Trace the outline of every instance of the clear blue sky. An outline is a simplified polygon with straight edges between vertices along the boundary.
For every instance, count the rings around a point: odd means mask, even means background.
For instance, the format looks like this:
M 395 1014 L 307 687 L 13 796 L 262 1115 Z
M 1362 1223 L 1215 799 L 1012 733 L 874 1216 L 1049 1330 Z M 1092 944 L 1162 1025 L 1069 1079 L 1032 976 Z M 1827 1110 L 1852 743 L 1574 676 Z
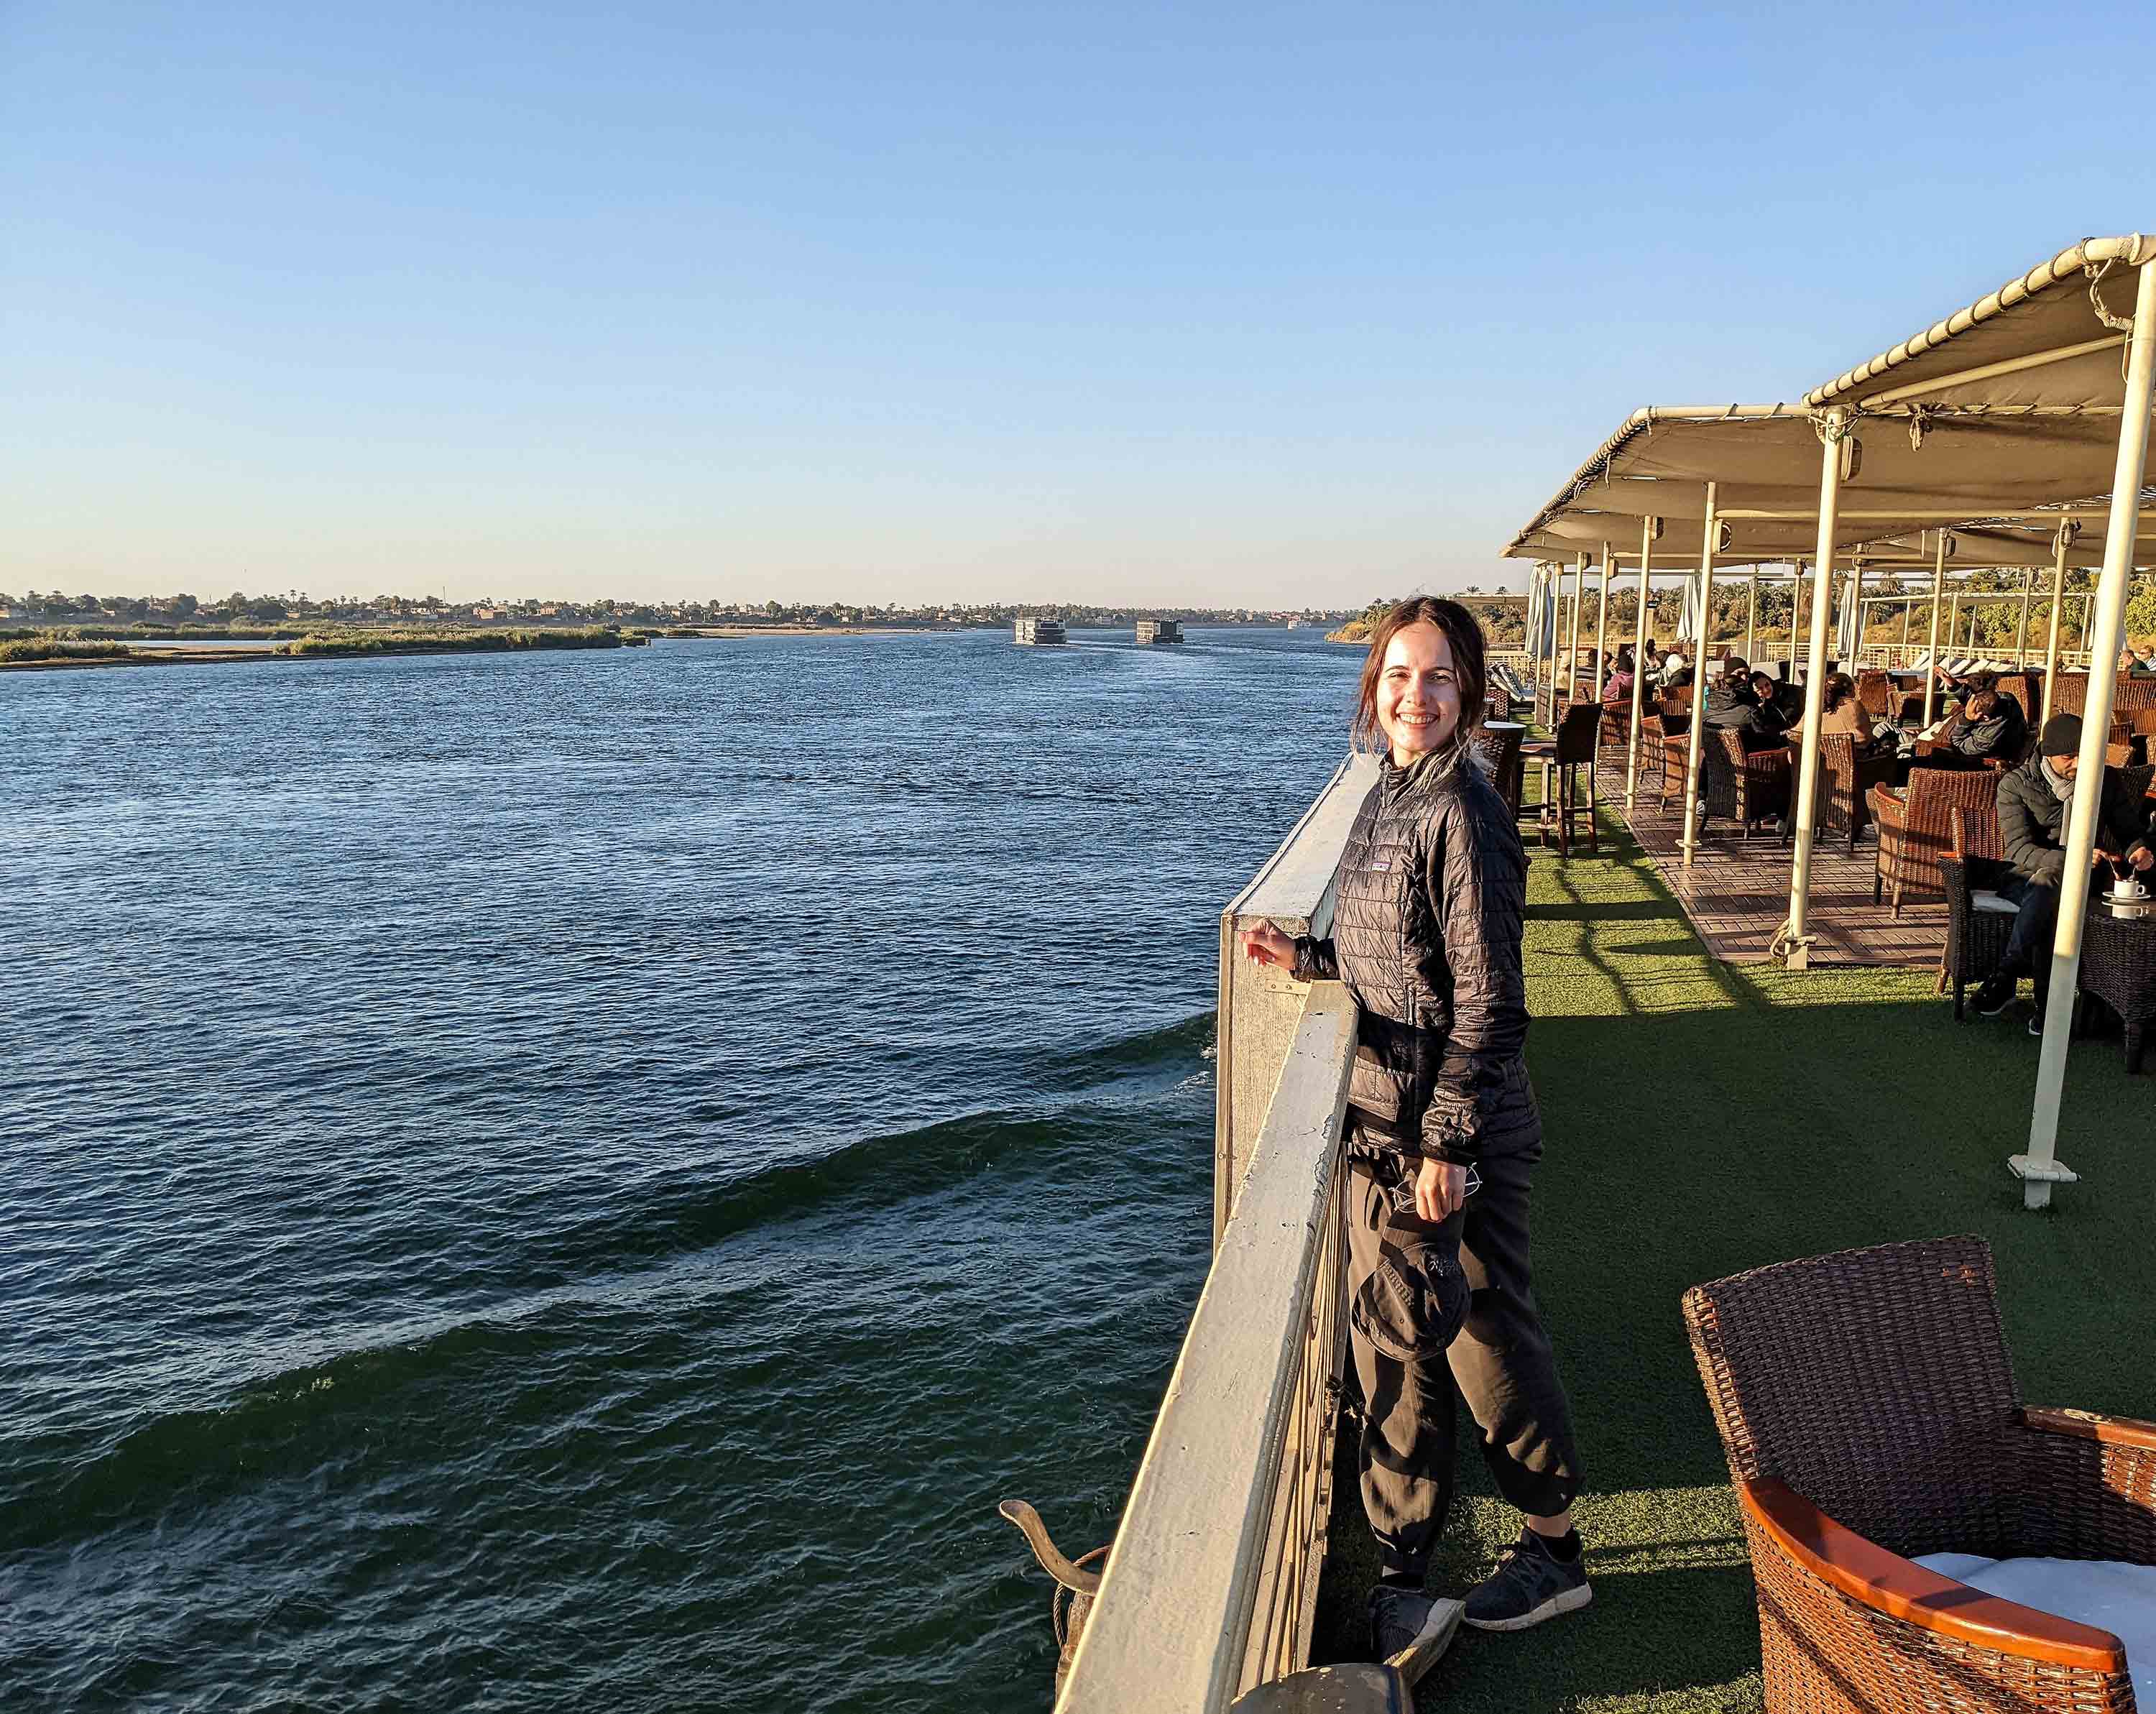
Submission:
M 1621 6 L 829 4 L 133 4 L 19 0 L 0 8 L 0 306 L 9 410 L 0 464 L 0 587 L 212 593 L 228 589 L 890 600 L 1014 597 L 1327 605 L 1509 577 L 1496 550 L 1627 411 L 1642 403 L 1789 398 L 2088 234 L 2156 225 L 2150 8 Z

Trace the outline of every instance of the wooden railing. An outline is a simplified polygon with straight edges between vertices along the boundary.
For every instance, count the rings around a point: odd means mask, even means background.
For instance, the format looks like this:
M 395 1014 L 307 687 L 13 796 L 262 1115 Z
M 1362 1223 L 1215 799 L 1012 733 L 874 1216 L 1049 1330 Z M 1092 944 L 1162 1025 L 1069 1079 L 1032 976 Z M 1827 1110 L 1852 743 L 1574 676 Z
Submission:
M 1262 919 L 1297 933 L 1329 927 L 1333 868 L 1374 769 L 1366 759 L 1342 766 L 1273 857 L 1222 916 L 1217 1065 L 1215 1254 L 1105 1568 L 1103 1581 L 1057 1706 L 1060 1714 L 1216 1714 L 1246 1690 L 1306 1665 L 1330 1509 L 1344 1327 L 1344 1236 L 1340 1130 L 1354 1046 L 1355 1005 L 1339 983 L 1297 984 L 1239 957 L 1237 930 Z

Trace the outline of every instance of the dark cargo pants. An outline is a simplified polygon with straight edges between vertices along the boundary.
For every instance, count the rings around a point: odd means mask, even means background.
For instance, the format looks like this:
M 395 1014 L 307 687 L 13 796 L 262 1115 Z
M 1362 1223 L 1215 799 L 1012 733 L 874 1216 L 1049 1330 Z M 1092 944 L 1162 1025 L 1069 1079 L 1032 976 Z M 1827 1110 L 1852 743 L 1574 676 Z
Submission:
M 1354 1157 L 1348 1188 L 1350 1344 L 1366 1407 L 1358 1461 L 1362 1496 L 1385 1573 L 1422 1574 L 1445 1525 L 1454 1487 L 1456 1392 L 1479 1430 L 1482 1454 L 1502 1496 L 1523 1512 L 1546 1517 L 1564 1511 L 1580 1487 L 1569 1408 L 1531 1289 L 1528 1238 L 1530 1178 L 1542 1152 L 1539 1121 L 1522 1066 L 1485 1127 L 1480 1189 L 1439 1227 L 1394 1210 L 1392 1187 L 1418 1162 Z M 1464 1322 L 1446 1346 L 1449 1314 L 1457 1314 L 1456 1287 L 1444 1278 L 1444 1263 L 1455 1255 L 1466 1291 Z

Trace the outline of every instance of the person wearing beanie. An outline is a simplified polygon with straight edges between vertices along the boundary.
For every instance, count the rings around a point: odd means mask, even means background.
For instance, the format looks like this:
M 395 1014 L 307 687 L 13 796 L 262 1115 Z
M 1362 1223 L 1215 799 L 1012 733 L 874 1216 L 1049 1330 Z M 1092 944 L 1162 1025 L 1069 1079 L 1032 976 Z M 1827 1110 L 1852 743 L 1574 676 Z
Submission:
M 2020 977 L 2033 974 L 2037 957 L 2053 937 L 2066 855 L 2065 844 L 2084 725 L 2080 716 L 2061 713 L 2044 723 L 2035 756 L 2000 777 L 1996 798 L 2005 862 L 1969 859 L 1971 885 L 1989 885 L 2017 907 L 2016 919 L 1999 965 L 1979 988 L 1974 1003 L 1980 1016 L 1995 1016 L 2012 1003 Z M 2151 848 L 2148 803 L 2129 789 L 2118 769 L 2105 769 L 2096 844 L 2098 858 L 2146 873 L 2156 867 L 2156 850 Z M 2041 983 L 2035 985 L 2038 1011 L 2029 1025 L 2032 1034 L 2041 1033 Z

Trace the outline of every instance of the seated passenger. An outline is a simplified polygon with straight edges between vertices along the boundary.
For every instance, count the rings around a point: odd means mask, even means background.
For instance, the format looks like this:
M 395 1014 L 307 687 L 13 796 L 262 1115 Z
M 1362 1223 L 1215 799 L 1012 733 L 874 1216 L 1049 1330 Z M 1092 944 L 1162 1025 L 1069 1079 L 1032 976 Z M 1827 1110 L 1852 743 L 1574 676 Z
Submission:
M 1614 665 L 1603 687 L 1600 700 L 1606 706 L 1629 705 L 1631 700 L 1634 680 L 1633 659 L 1630 647 L 1622 647 L 1617 651 Z
M 1710 686 L 1703 720 L 1708 726 L 1743 728 L 1758 702 L 1749 682 L 1752 676 L 1748 665 L 1742 659 L 1732 657 L 1722 675 Z
M 1993 757 L 2018 762 L 2027 741 L 2026 722 L 2017 700 L 1985 682 L 1953 710 L 1940 736 L 1958 754 L 1975 762 Z
M 2020 977 L 2031 973 L 2052 939 L 2066 857 L 2065 841 L 2082 734 L 2082 720 L 2076 715 L 2061 714 L 2046 722 L 2036 756 L 1999 777 L 1996 798 L 2005 862 L 1972 858 L 1969 867 L 1972 885 L 1989 885 L 2019 908 L 2005 953 L 1978 991 L 1974 1004 L 1980 1015 L 1996 1016 L 2013 1000 Z M 2096 841 L 2096 856 L 2148 875 L 2156 866 L 2156 849 L 2151 846 L 2147 802 L 2130 788 L 2118 769 L 2104 770 Z M 2035 988 L 2038 1010 L 2030 1023 L 2030 1034 L 2041 1034 L 2044 994 L 2041 978 Z
M 1764 672 L 1753 672 L 1748 683 L 1754 702 L 1740 731 L 1741 741 L 1748 752 L 1779 747 L 1786 742 L 1787 731 L 1797 722 L 1791 718 L 1781 698 L 1774 680 Z
M 1827 676 L 1823 688 L 1824 706 L 1821 736 L 1847 735 L 1867 742 L 1871 736 L 1872 721 L 1858 700 L 1855 681 L 1848 674 L 1838 672 Z

